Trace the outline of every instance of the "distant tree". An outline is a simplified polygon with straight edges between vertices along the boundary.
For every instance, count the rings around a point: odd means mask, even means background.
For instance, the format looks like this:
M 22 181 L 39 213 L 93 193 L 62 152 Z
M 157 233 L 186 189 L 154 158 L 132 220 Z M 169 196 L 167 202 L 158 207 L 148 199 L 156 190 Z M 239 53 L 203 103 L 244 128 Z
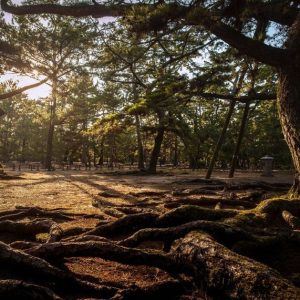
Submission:
M 71 6 L 51 5 L 32 5 L 16 7 L 7 5 L 8 0 L 2 0 L 2 9 L 17 14 L 31 14 L 52 13 L 79 17 L 91 15 L 104 16 L 111 16 L 126 15 L 131 7 L 135 7 L 128 20 L 139 32 L 158 31 L 175 22 L 179 22 L 183 26 L 198 26 L 202 29 L 213 34 L 240 52 L 256 60 L 273 67 L 279 73 L 278 96 L 278 106 L 282 129 L 287 143 L 291 152 L 296 173 L 292 193 L 296 195 L 300 192 L 300 123 L 299 119 L 300 113 L 299 94 L 300 54 L 300 11 L 299 2 L 291 0 L 283 1 L 234 1 L 194 1 L 183 4 L 179 2 L 165 2 L 159 1 L 149 4 L 140 5 L 135 3 L 125 5 L 87 4 L 79 7 L 75 5 Z M 273 29 L 270 33 L 274 38 L 272 42 L 267 43 L 253 39 L 253 33 L 258 22 L 273 23 Z
M 15 41 L 22 49 L 22 58 L 26 61 L 28 65 L 25 71 L 29 76 L 38 76 L 43 75 L 49 78 L 51 89 L 51 95 L 48 99 L 49 113 L 49 124 L 47 138 L 45 165 L 49 171 L 52 167 L 51 163 L 53 154 L 53 140 L 56 125 L 59 121 L 57 117 L 58 104 L 68 97 L 63 92 L 63 83 L 66 78 L 72 74 L 81 73 L 87 62 L 88 54 L 93 44 L 93 39 L 95 35 L 91 21 L 83 20 L 68 19 L 57 16 L 45 16 L 41 19 L 36 17 L 19 17 L 14 20 L 15 27 L 11 35 L 11 41 Z

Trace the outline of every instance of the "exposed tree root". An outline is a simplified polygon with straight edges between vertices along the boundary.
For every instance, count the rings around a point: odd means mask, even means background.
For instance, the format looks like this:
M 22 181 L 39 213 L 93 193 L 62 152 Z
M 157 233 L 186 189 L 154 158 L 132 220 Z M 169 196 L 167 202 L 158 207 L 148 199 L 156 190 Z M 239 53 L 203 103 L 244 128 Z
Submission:
M 92 256 L 127 264 L 142 265 L 146 265 L 161 268 L 170 271 L 174 271 L 177 267 L 169 256 L 158 252 L 148 251 L 123 247 L 111 242 L 87 241 L 89 242 L 63 242 L 59 243 L 45 244 L 26 250 L 27 253 L 33 256 L 52 261 L 55 259 L 59 259 L 64 257 L 81 256 Z
M 53 224 L 54 224 L 54 222 L 48 219 L 37 219 L 26 222 L 14 222 L 9 220 L 3 221 L 0 222 L 0 232 L 8 232 L 17 234 L 22 235 L 35 235 L 42 232 L 48 232 Z
M 44 260 L 27 254 L 21 251 L 16 250 L 1 242 L 0 243 L 0 259 L 1 263 L 11 265 L 18 269 L 19 272 L 23 272 L 22 269 L 25 270 L 30 271 L 38 275 L 42 276 L 46 278 L 63 280 L 67 278 L 66 274 L 62 271 L 54 267 Z
M 146 300 L 159 299 L 179 299 L 180 295 L 181 295 L 186 291 L 182 282 L 178 281 L 165 281 L 167 282 L 162 282 L 149 287 L 143 289 L 139 288 L 124 290 L 117 294 L 111 299 L 118 300 L 138 300 L 142 299 Z
M 53 224 L 50 229 L 49 236 L 46 242 L 47 243 L 55 242 L 59 241 L 62 237 L 63 233 L 63 231 L 57 224 Z
M 9 279 L 5 280 L 0 280 L 0 299 L 13 300 L 17 299 L 28 300 L 62 300 L 62 298 L 57 295 L 50 289 L 46 287 L 26 282 L 22 280 L 16 280 Z
M 75 213 L 66 211 L 60 208 L 48 209 L 44 209 L 37 206 L 33 207 L 23 206 L 18 205 L 20 206 L 16 206 L 16 211 L 33 211 L 33 215 L 34 213 L 38 214 L 33 216 L 41 216 L 56 219 L 60 219 L 71 220 L 77 217 L 81 217 L 89 219 L 89 218 L 98 219 L 103 219 L 103 216 L 100 214 L 93 214 Z
M 98 206 L 103 212 L 114 216 L 103 219 L 102 215 L 73 214 L 62 210 L 46 210 L 39 208 L 18 207 L 15 211 L 0 212 L 0 232 L 3 239 L 8 232 L 11 237 L 10 246 L 0 241 L 0 298 L 7 299 L 191 299 L 213 298 L 218 299 L 300 299 L 299 289 L 269 266 L 273 267 L 297 284 L 299 262 L 292 257 L 300 251 L 300 231 L 299 233 L 300 200 L 272 199 L 263 201 L 255 207 L 258 198 L 266 194 L 267 190 L 284 190 L 284 185 L 277 186 L 263 183 L 228 185 L 220 181 L 201 181 L 206 185 L 204 189 L 182 190 L 181 199 L 178 193 L 176 197 L 166 192 L 137 192 L 123 199 L 129 201 L 127 205 L 102 200 L 102 198 L 122 197 L 118 194 L 102 193 Z M 143 287 L 133 284 L 129 285 L 88 275 L 78 274 L 68 269 L 66 260 L 92 259 L 97 257 L 111 262 L 153 267 L 166 271 L 171 275 L 171 279 Z M 78 226 L 77 221 L 92 217 L 101 221 L 92 229 Z M 278 263 L 281 249 L 285 253 L 288 266 L 283 268 L 283 263 Z M 46 233 L 44 238 L 38 244 L 34 236 L 39 233 Z M 210 193 L 211 197 L 189 197 L 193 195 L 203 195 L 202 191 Z M 242 186 L 253 190 L 243 193 L 237 192 Z M 68 221 L 71 226 L 63 228 Z M 292 268 L 289 274 L 287 268 Z M 150 197 L 146 199 L 138 197 Z
M 259 204 L 255 210 L 258 212 L 272 214 L 270 215 L 278 214 L 280 215 L 283 210 L 285 210 L 289 211 L 293 214 L 298 215 L 300 215 L 300 200 L 296 199 L 290 200 L 279 198 L 277 199 L 271 199 L 264 201 Z
M 10 247 L 15 248 L 13 249 L 24 250 L 35 247 L 39 245 L 40 245 L 40 243 L 24 241 L 15 241 L 10 244 Z
M 1 171 L 0 176 L 0 180 L 12 180 L 21 179 L 23 178 L 19 176 L 15 176 L 9 175 L 5 173 L 2 173 Z
M 130 193 L 129 195 L 136 197 L 148 197 L 159 196 L 163 196 L 168 192 L 164 191 L 142 191 L 140 192 Z
M 173 208 L 178 207 L 182 205 L 189 205 L 206 206 L 210 205 L 213 206 L 217 204 L 218 203 L 222 203 L 220 204 L 229 206 L 238 207 L 249 208 L 253 208 L 255 207 L 255 203 L 249 201 L 243 200 L 238 199 L 234 200 L 219 198 L 210 198 L 202 197 L 197 199 L 193 198 L 183 198 L 176 200 L 170 200 L 165 204 L 163 205 L 167 208 Z
M 80 235 L 82 236 L 69 237 L 71 238 L 64 239 L 64 241 L 68 242 L 78 242 L 95 241 L 106 242 L 110 242 L 110 240 L 104 237 L 93 235 Z M 36 246 L 39 246 L 37 245 L 33 245 L 32 248 Z
M 190 205 L 186 205 L 172 210 L 158 217 L 156 221 L 156 227 L 167 227 L 179 225 L 193 221 L 200 220 L 219 220 L 236 216 L 238 213 L 238 211 L 232 210 L 218 210 L 203 208 L 196 206 Z
M 62 238 L 66 238 L 76 236 L 87 232 L 91 229 L 88 228 L 74 227 L 73 228 L 65 229 L 63 230 L 62 234 Z
M 44 260 L 35 256 L 13 249 L 0 241 L 0 260 L 2 267 L 6 267 L 18 277 L 22 277 L 25 269 L 28 277 L 29 273 L 31 278 L 40 284 L 46 285 L 48 288 L 51 287 L 60 292 L 68 286 L 78 292 L 85 292 L 91 295 L 98 294 L 105 298 L 110 297 L 115 294 L 116 290 L 108 287 L 103 287 L 79 280 L 75 278 L 69 273 L 64 272 L 58 268 L 53 266 Z M 7 274 L 9 278 L 13 275 Z
M 102 213 L 103 211 L 106 215 L 116 218 L 120 218 L 125 216 L 126 215 L 118 210 L 119 209 L 108 207 L 110 208 L 102 208 Z
M 186 223 L 182 225 L 174 227 L 160 228 L 152 228 L 144 229 L 140 230 L 133 235 L 124 240 L 119 242 L 119 244 L 125 246 L 130 247 L 134 247 L 138 246 L 141 242 L 148 241 L 159 240 L 164 241 L 165 245 L 166 245 L 164 249 L 168 251 L 169 247 L 174 240 L 184 236 L 188 233 L 193 230 L 202 230 L 208 232 L 219 240 L 228 243 L 232 243 L 238 240 L 249 240 L 254 241 L 256 240 L 252 234 L 245 231 L 239 228 L 228 225 L 222 223 L 209 221 L 193 221 L 195 222 Z
M 126 216 L 119 219 L 112 223 L 99 226 L 94 229 L 87 232 L 86 234 L 91 235 L 110 236 L 131 233 L 141 228 L 152 226 L 158 215 L 151 213 L 141 213 L 143 214 L 138 214 Z
M 194 184 L 203 184 L 216 185 L 220 185 L 224 184 L 224 181 L 215 179 L 208 179 L 200 178 L 196 178 L 194 179 L 190 179 L 178 181 L 176 181 L 173 183 L 185 185 Z
M 59 212 L 55 212 L 51 211 L 43 210 L 39 208 L 32 207 L 32 208 L 25 209 L 21 209 L 17 210 L 17 212 L 6 215 L 4 215 L 0 217 L 0 221 L 5 220 L 16 220 L 21 219 L 27 217 L 35 217 L 54 218 L 56 219 L 68 221 L 73 219 L 73 218 L 63 214 Z
M 268 267 L 255 261 L 239 255 L 229 250 L 222 245 L 216 242 L 209 236 L 200 232 L 191 232 L 185 237 L 177 242 L 173 247 L 173 253 L 179 262 L 189 264 L 194 271 L 196 282 L 199 287 L 204 288 L 217 299 L 227 298 L 233 299 L 300 299 L 300 290 L 294 286 L 288 281 L 281 277 L 279 273 Z
M 138 214 L 146 212 L 146 210 L 142 208 L 128 207 L 118 207 L 120 208 L 116 208 L 120 211 L 125 214 Z M 149 212 L 148 210 L 147 212 Z
M 249 189 L 254 190 L 260 189 L 266 191 L 279 191 L 286 192 L 290 189 L 290 184 L 286 183 L 269 183 L 261 181 L 256 181 L 258 182 L 242 182 L 235 184 L 237 183 L 229 183 L 225 184 L 225 190 L 245 190 Z
M 293 229 L 299 230 L 300 228 L 300 220 L 299 218 L 294 216 L 288 211 L 284 210 L 282 213 L 282 216 L 283 218 L 289 226 Z

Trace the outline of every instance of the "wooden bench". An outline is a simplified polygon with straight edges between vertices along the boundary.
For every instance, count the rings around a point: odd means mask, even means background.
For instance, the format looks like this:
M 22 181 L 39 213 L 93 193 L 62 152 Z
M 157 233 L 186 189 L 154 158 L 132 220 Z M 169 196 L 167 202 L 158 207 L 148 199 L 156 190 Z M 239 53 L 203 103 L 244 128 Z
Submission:
M 73 162 L 74 170 L 81 170 L 82 165 L 83 166 L 81 162 Z
M 20 172 L 21 168 L 21 163 L 17 161 L 12 161 L 11 163 L 12 169 L 14 172 L 17 168 Z
M 62 171 L 67 170 L 71 170 L 71 165 L 67 163 L 62 163 L 61 162 L 60 167 Z
M 40 170 L 41 164 L 40 162 L 29 162 L 28 165 L 28 167 L 31 171 L 35 169 L 35 170 L 39 171 Z

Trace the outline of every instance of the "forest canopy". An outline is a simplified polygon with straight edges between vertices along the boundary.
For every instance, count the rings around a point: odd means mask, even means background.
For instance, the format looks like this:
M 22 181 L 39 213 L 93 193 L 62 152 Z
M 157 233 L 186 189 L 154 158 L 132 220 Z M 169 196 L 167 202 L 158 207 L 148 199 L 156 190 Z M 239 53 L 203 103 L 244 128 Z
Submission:
M 0 0 L 0 58 L 0 299 L 112 299 L 116 300 L 153 299 L 300 299 L 300 77 L 300 1 L 296 0 L 127 0 L 88 0 L 84 1 L 58 0 L 32 0 L 18 1 Z
M 249 51 L 255 45 L 259 46 L 256 52 L 270 51 L 281 55 L 288 32 L 289 20 L 277 20 L 275 15 L 262 15 L 250 9 L 255 5 L 250 1 L 202 1 L 198 4 L 185 2 L 133 3 L 109 2 L 101 4 L 95 1 L 78 3 L 54 1 L 27 1 L 21 6 L 9 6 L 7 1 L 2 1 L 2 9 L 15 14 L 11 22 L 4 18 L 2 32 L 3 52 L 8 46 L 16 52 L 6 51 L 4 55 L 3 75 L 13 67 L 15 73 L 39 79 L 44 78 L 51 89 L 51 94 L 36 101 L 24 98 L 26 105 L 16 114 L 12 108 L 12 115 L 9 110 L 20 95 L 3 102 L 3 109 L 8 111 L 1 124 L 1 160 L 44 161 L 46 168 L 51 169 L 51 162 L 67 162 L 80 160 L 89 165 L 106 162 L 110 164 L 119 163 L 126 164 L 138 162 L 140 168 L 154 173 L 158 162 L 176 165 L 181 163 L 193 168 L 205 168 L 209 166 L 228 167 L 235 165 L 241 168 L 257 167 L 261 157 L 267 154 L 273 156 L 277 168 L 291 168 L 290 157 L 282 136 L 275 103 L 278 79 L 273 62 L 260 63 L 256 53 L 253 58 Z M 212 15 L 223 12 L 218 21 L 229 32 L 221 34 L 213 28 L 205 29 Z M 241 45 L 252 42 L 248 50 L 232 47 L 229 34 L 242 32 L 237 38 L 245 39 Z M 30 130 L 25 130 L 28 135 L 20 134 L 18 127 L 24 129 L 23 119 L 17 115 L 30 115 L 35 111 Z M 206 10 L 205 24 L 193 20 L 193 14 L 204 14 Z M 287 11 L 283 18 L 292 18 L 293 14 Z M 3 94 L 10 90 L 4 82 Z M 57 15 L 36 15 L 45 12 Z M 108 16 L 121 17 L 112 19 L 102 18 Z M 64 15 L 83 17 L 75 19 Z M 263 9 L 270 9 L 266 2 Z M 280 6 L 276 3 L 276 14 Z M 238 158 L 232 162 L 233 154 Z M 32 136 L 32 130 L 37 133 Z

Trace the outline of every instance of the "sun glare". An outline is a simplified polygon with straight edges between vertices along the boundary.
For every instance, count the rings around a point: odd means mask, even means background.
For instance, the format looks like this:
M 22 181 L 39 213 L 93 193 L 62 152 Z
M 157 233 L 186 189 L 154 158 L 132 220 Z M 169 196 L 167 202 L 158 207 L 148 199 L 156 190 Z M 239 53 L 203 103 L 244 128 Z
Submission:
M 0 82 L 4 82 L 8 80 L 12 80 L 12 81 L 16 82 L 18 87 L 23 87 L 27 85 L 33 84 L 38 82 L 38 80 L 33 79 L 27 76 L 23 76 L 10 73 L 5 74 L 0 77 Z M 27 94 L 30 99 L 34 99 L 43 98 L 48 96 L 50 92 L 50 87 L 46 84 L 42 84 L 42 85 L 24 92 L 26 94 Z

